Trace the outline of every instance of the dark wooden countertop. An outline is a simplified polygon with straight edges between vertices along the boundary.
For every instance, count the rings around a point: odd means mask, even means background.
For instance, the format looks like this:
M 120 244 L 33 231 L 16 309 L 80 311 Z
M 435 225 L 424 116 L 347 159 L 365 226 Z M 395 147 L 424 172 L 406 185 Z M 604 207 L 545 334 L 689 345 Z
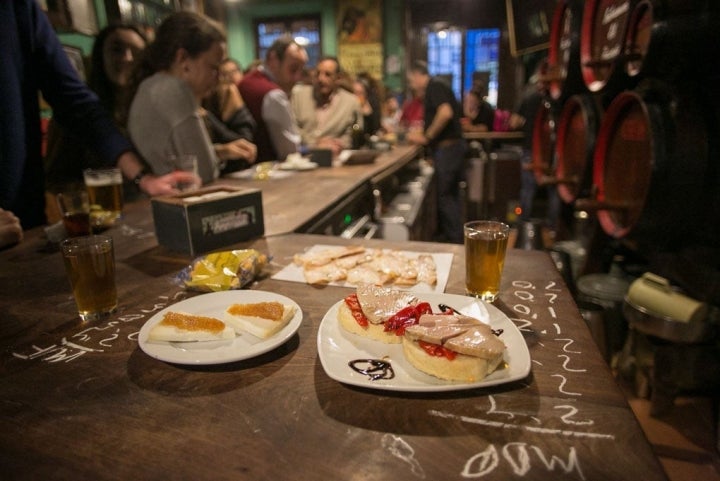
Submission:
M 328 378 L 319 361 L 317 347 L 318 326 L 328 309 L 352 290 L 339 287 L 317 287 L 269 278 L 291 260 L 291 256 L 315 244 L 340 244 L 351 242 L 340 238 L 297 234 L 278 235 L 235 246 L 256 248 L 274 257 L 269 269 L 249 288 L 280 293 L 294 299 L 302 307 L 303 319 L 299 332 L 284 345 L 251 360 L 212 366 L 180 366 L 158 361 L 141 352 L 136 341 L 139 329 L 153 313 L 181 299 L 194 295 L 175 285 L 174 277 L 191 259 L 156 245 L 147 204 L 129 206 L 123 224 L 107 231 L 115 240 L 120 305 L 117 314 L 92 326 L 80 326 L 59 253 L 48 247 L 38 231 L 30 231 L 25 243 L 0 252 L 0 468 L 3 479 L 46 479 L 383 480 L 516 479 L 539 480 L 661 480 L 666 478 L 633 414 L 611 376 L 554 265 L 544 252 L 516 250 L 509 252 L 498 305 L 520 328 L 532 356 L 532 372 L 527 379 L 490 388 L 444 393 L 400 393 L 354 388 Z M 463 246 L 413 242 L 400 244 L 374 240 L 362 242 L 367 246 L 454 253 L 447 293 L 463 293 Z
M 370 188 L 369 184 L 392 174 L 402 168 L 417 157 L 421 151 L 420 147 L 408 145 L 398 145 L 389 151 L 382 153 L 370 164 L 320 168 L 310 171 L 289 172 L 286 177 L 261 180 L 241 179 L 226 177 L 218 180 L 217 184 L 261 189 L 264 209 L 265 235 L 273 235 L 298 231 L 318 214 L 329 209 L 341 199 L 362 188 Z
M 518 140 L 523 139 L 524 135 L 522 131 L 505 131 L 501 132 L 497 131 L 490 131 L 488 132 L 464 132 L 463 137 L 468 140 Z

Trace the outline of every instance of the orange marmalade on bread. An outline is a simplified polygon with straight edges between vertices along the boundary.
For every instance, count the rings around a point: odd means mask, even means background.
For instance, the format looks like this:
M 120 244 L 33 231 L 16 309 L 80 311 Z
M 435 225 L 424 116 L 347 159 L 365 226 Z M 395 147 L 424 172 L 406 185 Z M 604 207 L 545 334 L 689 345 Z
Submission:
M 207 331 L 215 333 L 223 331 L 226 325 L 220 320 L 210 317 L 198 316 L 175 312 L 167 312 L 160 324 L 171 326 L 181 329 L 191 331 Z
M 278 321 L 282 319 L 284 314 L 284 307 L 282 303 L 274 301 L 269 302 L 262 302 L 250 304 L 234 304 L 227 308 L 228 314 L 235 315 L 249 316 L 258 317 L 275 321 Z

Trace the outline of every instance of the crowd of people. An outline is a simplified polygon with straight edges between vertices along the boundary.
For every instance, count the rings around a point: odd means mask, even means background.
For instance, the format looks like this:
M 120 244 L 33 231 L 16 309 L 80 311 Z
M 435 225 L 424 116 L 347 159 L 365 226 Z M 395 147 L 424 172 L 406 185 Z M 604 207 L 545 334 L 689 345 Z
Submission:
M 13 60 L 0 76 L 3 136 L 0 164 L 0 247 L 20 241 L 23 230 L 47 223 L 44 192 L 58 191 L 81 182 L 84 168 L 118 165 L 126 180 L 126 187 L 151 195 L 178 193 L 177 184 L 198 181 L 192 173 L 175 170 L 168 160 L 169 156 L 192 153 L 198 157 L 198 176 L 207 184 L 225 173 L 265 161 L 284 160 L 288 155 L 314 148 L 331 149 L 336 156 L 341 150 L 355 147 L 352 135 L 359 125 L 365 138 L 380 133 L 402 135 L 407 141 L 430 148 L 438 176 L 440 225 L 438 241 L 462 242 L 459 187 L 465 148 L 462 132 L 472 129 L 491 129 L 492 110 L 479 89 L 473 89 L 461 108 L 450 88 L 429 75 L 426 64 L 417 61 L 406 74 L 410 93 L 404 101 L 398 93 L 386 93 L 380 81 L 364 73 L 352 75 L 345 71 L 336 57 L 324 56 L 310 70 L 306 50 L 289 36 L 276 39 L 264 57 L 245 70 L 227 55 L 225 28 L 206 16 L 190 12 L 174 12 L 159 25 L 152 41 L 132 25 L 114 25 L 104 28 L 96 38 L 90 60 L 88 83 L 82 81 L 67 57 L 48 20 L 34 0 L 18 0 L 0 5 L 0 37 L 3 58 Z M 37 100 L 38 90 L 53 109 L 46 157 L 42 157 Z

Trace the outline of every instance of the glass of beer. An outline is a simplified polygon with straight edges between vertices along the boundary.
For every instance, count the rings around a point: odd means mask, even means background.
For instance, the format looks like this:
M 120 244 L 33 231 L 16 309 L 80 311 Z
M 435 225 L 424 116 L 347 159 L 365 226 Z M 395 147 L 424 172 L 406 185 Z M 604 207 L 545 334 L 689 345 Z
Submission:
M 80 317 L 84 321 L 92 321 L 97 320 L 115 311 L 118 304 L 115 276 L 115 262 L 112 238 L 105 235 L 95 235 L 91 236 L 75 237 L 66 239 L 60 244 L 66 270 L 71 286 Z
M 90 214 L 91 222 L 94 228 L 107 228 L 112 226 L 121 217 L 123 206 L 123 181 L 120 169 L 116 168 L 109 168 L 107 169 L 88 169 L 84 171 L 84 179 L 89 197 L 90 206 L 91 210 Z
M 178 154 L 176 155 L 172 154 L 168 156 L 168 163 L 171 169 L 193 173 L 197 176 L 199 181 L 198 159 L 196 155 L 192 154 Z M 199 183 L 191 183 L 187 184 L 178 184 L 178 189 L 183 192 L 191 191 L 197 189 L 202 185 Z
M 60 213 L 61 213 L 64 226 L 69 237 L 74 237 L 87 235 L 91 234 L 90 217 L 90 206 L 88 198 L 88 193 L 85 191 L 75 191 L 71 192 L 58 193 L 56 197 Z
M 509 226 L 503 223 L 495 221 L 472 221 L 464 224 L 464 238 L 466 257 L 466 290 L 467 294 L 481 299 L 488 302 L 494 302 L 499 292 L 501 276 L 503 270 L 509 233 Z

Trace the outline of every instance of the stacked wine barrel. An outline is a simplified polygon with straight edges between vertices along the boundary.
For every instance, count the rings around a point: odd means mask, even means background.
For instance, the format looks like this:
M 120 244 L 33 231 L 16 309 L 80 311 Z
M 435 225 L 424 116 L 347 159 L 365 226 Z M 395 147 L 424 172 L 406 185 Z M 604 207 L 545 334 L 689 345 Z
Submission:
M 552 122 L 536 122 L 534 161 L 545 177 L 557 183 L 560 199 L 578 209 L 595 213 L 602 229 L 613 238 L 629 237 L 657 248 L 676 248 L 687 242 L 715 242 L 720 231 L 720 106 L 720 63 L 715 59 L 720 43 L 720 2 L 703 0 L 558 0 L 552 24 L 548 57 L 548 99 L 557 115 Z M 550 118 L 546 111 L 537 117 Z

